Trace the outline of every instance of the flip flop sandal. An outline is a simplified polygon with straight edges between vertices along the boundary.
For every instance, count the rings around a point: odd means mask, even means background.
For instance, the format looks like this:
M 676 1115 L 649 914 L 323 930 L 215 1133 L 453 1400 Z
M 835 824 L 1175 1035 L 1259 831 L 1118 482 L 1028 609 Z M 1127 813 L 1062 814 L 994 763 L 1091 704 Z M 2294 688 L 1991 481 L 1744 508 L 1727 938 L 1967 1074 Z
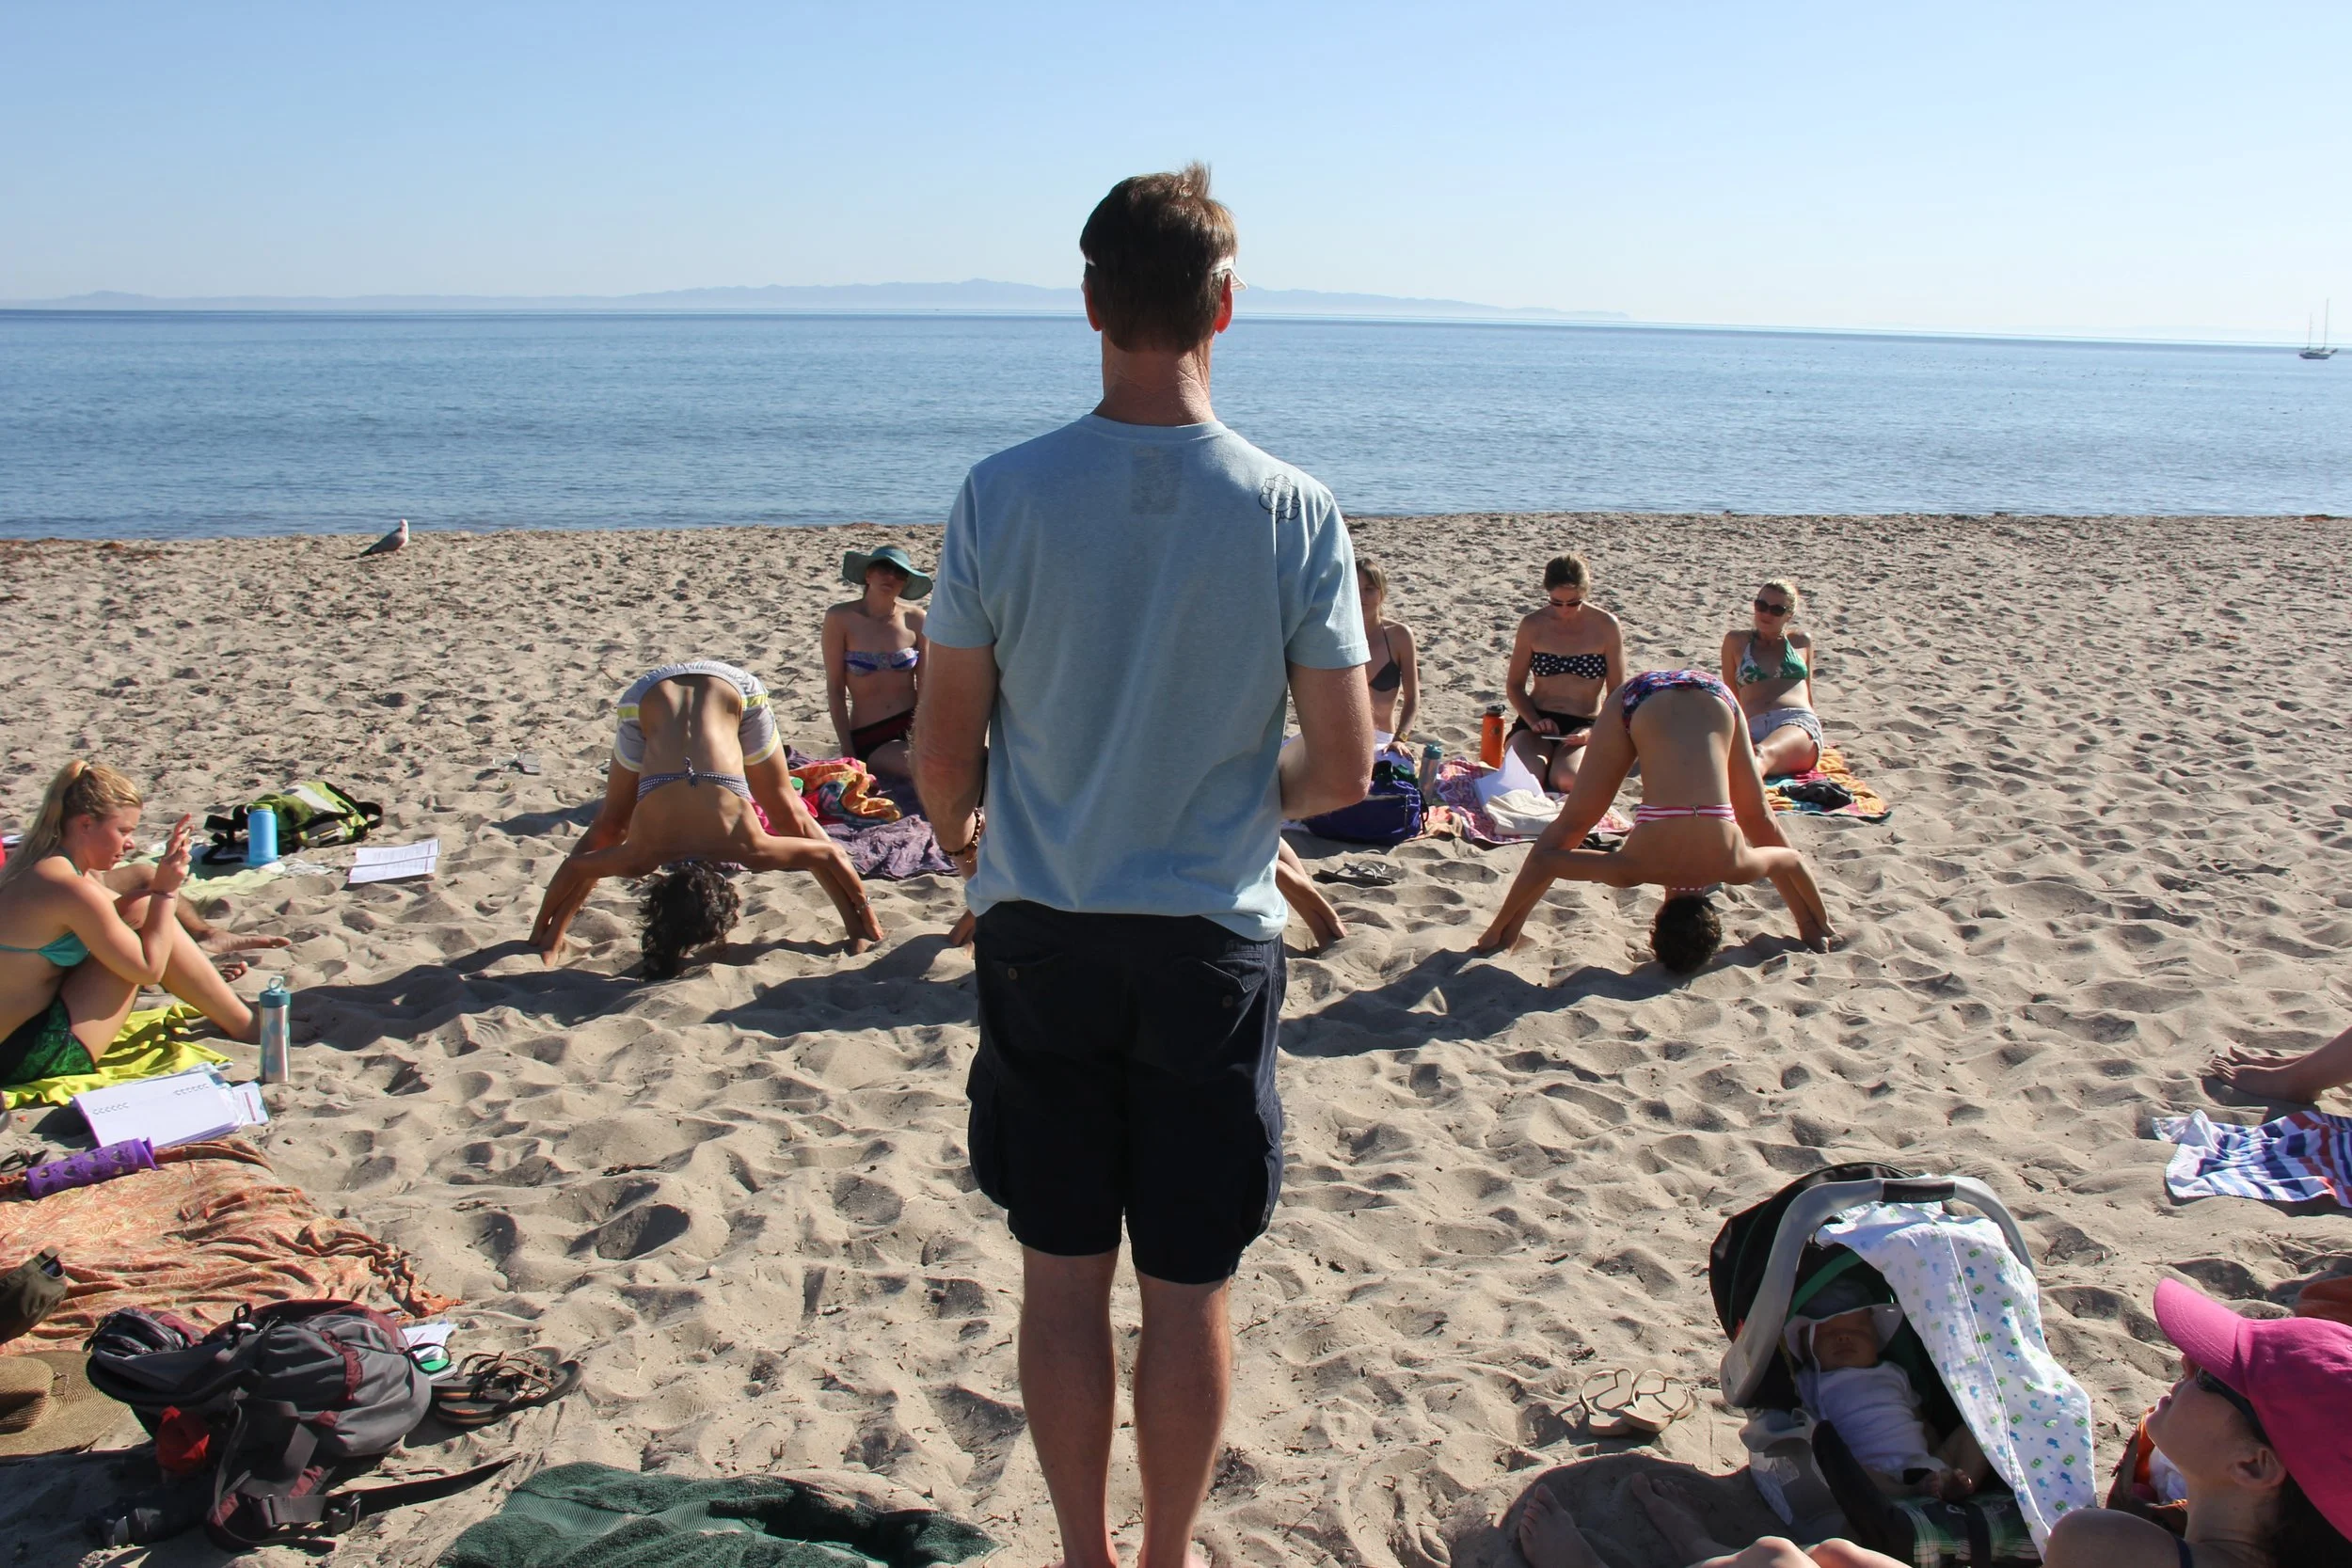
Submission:
M 1636 1396 L 1636 1374 L 1632 1370 L 1621 1367 L 1599 1368 L 1586 1376 L 1580 1388 L 1580 1398 L 1585 1412 L 1586 1425 L 1594 1436 L 1629 1435 L 1636 1430 L 1627 1415 Z
M 1394 868 L 1375 861 L 1358 859 L 1343 861 L 1336 870 L 1325 870 L 1315 873 L 1315 880 L 1366 887 L 1382 887 L 1393 885 L 1401 879 L 1401 874 Z
M 447 1424 L 465 1430 L 485 1426 L 517 1411 L 558 1401 L 578 1387 L 583 1372 L 578 1361 L 552 1362 L 536 1354 L 479 1354 L 466 1357 L 453 1376 L 434 1386 L 431 1411 Z
M 1694 1391 L 1677 1383 L 1660 1369 L 1643 1369 L 1635 1377 L 1633 1396 L 1624 1409 L 1623 1419 L 1636 1430 L 1656 1436 L 1669 1425 L 1694 1413 L 1697 1402 Z

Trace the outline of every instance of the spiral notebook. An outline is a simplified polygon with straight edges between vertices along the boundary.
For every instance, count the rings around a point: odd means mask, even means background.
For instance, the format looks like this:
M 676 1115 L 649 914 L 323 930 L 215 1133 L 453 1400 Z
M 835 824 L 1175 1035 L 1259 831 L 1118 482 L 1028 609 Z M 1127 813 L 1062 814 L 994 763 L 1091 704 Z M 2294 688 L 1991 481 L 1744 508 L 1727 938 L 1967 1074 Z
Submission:
M 99 1146 L 143 1138 L 159 1149 L 224 1135 L 269 1120 L 257 1084 L 230 1085 L 209 1067 L 111 1086 L 74 1095 L 73 1105 L 81 1112 Z

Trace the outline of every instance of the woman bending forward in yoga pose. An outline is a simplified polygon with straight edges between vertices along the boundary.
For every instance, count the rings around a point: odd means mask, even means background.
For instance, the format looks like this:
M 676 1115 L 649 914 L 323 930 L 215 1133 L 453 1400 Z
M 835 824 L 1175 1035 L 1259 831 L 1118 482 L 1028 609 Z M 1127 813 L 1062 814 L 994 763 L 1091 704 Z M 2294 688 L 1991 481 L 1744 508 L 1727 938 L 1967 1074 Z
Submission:
M 177 918 L 178 893 L 188 872 L 190 817 L 174 824 L 159 865 L 139 872 L 136 892 L 121 892 L 108 884 L 122 857 L 135 847 L 143 803 L 132 782 L 112 768 L 76 760 L 60 770 L 48 788 L 39 816 L 0 873 L 0 1084 L 88 1071 L 111 1044 L 142 987 L 157 985 L 202 1010 L 229 1037 L 251 1042 L 256 1020 Z
M 862 952 L 882 935 L 852 863 L 809 815 L 793 784 L 761 682 L 744 671 L 713 660 L 666 666 L 644 676 L 622 695 L 613 757 L 599 815 L 552 879 L 533 927 L 532 942 L 550 965 L 561 958 L 566 931 L 598 879 L 660 873 L 644 895 L 643 940 L 646 978 L 662 980 L 679 973 L 689 953 L 725 938 L 740 904 L 721 865 L 755 870 L 800 870 L 813 873 L 841 915 L 850 953 Z
M 1498 915 L 1473 950 L 1498 951 L 1517 943 L 1528 917 L 1553 880 L 1563 879 L 1623 887 L 1657 882 L 1670 891 L 1652 931 L 1653 951 L 1668 969 L 1686 974 L 1701 966 L 1720 943 L 1720 926 L 1703 893 L 1709 885 L 1772 879 L 1789 908 L 1802 940 L 1820 952 L 1833 935 L 1823 902 L 1805 863 L 1775 824 L 1737 703 L 1715 676 L 1687 670 L 1645 673 L 1626 682 L 1593 725 L 1586 755 L 1560 814 L 1534 843 Z M 1637 759 L 1643 767 L 1645 798 L 1633 831 L 1614 852 L 1581 848 L 1584 837 L 1600 822 Z

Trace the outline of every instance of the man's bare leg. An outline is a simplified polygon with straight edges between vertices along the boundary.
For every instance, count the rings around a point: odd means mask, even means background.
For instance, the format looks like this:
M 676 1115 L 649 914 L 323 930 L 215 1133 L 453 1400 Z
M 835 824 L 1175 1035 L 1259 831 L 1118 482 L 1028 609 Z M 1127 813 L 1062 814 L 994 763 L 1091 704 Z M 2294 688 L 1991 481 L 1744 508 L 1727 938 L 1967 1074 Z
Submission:
M 1649 1477 L 1638 1475 L 1629 1481 L 1629 1490 L 1653 1526 L 1666 1538 L 1678 1561 L 1696 1563 L 1725 1558 L 1736 1549 L 1712 1538 L 1691 1507 L 1684 1492 L 1670 1482 L 1653 1482 Z
M 1079 1258 L 1057 1257 L 1024 1248 L 1025 1278 L 1018 1351 L 1021 1386 L 1029 1428 L 1056 1512 L 1067 1568 L 1117 1568 L 1107 1523 L 1107 1473 L 1113 1432 L 1116 1371 L 1109 1315 L 1109 1292 L 1118 1257 L 1117 1251 Z
M 1138 1274 L 1144 1319 L 1135 1377 L 1136 1429 L 1144 1500 L 1144 1538 L 1138 1568 L 1172 1568 L 1203 1562 L 1191 1548 L 1192 1530 L 1213 1478 L 1231 1392 L 1232 1349 L 1229 1318 L 1230 1282 L 1182 1286 Z

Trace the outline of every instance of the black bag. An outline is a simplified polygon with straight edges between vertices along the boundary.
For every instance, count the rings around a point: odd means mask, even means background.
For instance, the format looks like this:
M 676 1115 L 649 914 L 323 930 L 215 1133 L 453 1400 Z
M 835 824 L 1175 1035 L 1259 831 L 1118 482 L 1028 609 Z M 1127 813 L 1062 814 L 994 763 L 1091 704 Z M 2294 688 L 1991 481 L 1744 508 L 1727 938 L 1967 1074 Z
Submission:
M 199 1417 L 210 1426 L 214 1484 L 203 1524 L 213 1543 L 234 1552 L 310 1533 L 338 1533 L 369 1512 L 447 1494 L 486 1475 L 499 1466 L 368 1491 L 329 1495 L 338 1466 L 379 1457 L 405 1439 L 430 1409 L 431 1382 L 411 1358 L 398 1326 L 383 1313 L 345 1300 L 316 1300 L 239 1309 L 236 1318 L 197 1339 L 183 1321 L 130 1309 L 109 1315 L 90 1338 L 88 1375 L 93 1386 L 131 1407 L 152 1434 L 168 1408 Z
M 225 815 L 209 816 L 206 824 L 212 842 L 201 857 L 205 864 L 230 863 L 245 860 L 246 822 L 253 811 L 269 810 L 277 817 L 277 843 L 279 854 L 358 842 L 382 822 L 382 806 L 358 800 L 342 788 L 324 781 L 305 781 L 265 795 Z

